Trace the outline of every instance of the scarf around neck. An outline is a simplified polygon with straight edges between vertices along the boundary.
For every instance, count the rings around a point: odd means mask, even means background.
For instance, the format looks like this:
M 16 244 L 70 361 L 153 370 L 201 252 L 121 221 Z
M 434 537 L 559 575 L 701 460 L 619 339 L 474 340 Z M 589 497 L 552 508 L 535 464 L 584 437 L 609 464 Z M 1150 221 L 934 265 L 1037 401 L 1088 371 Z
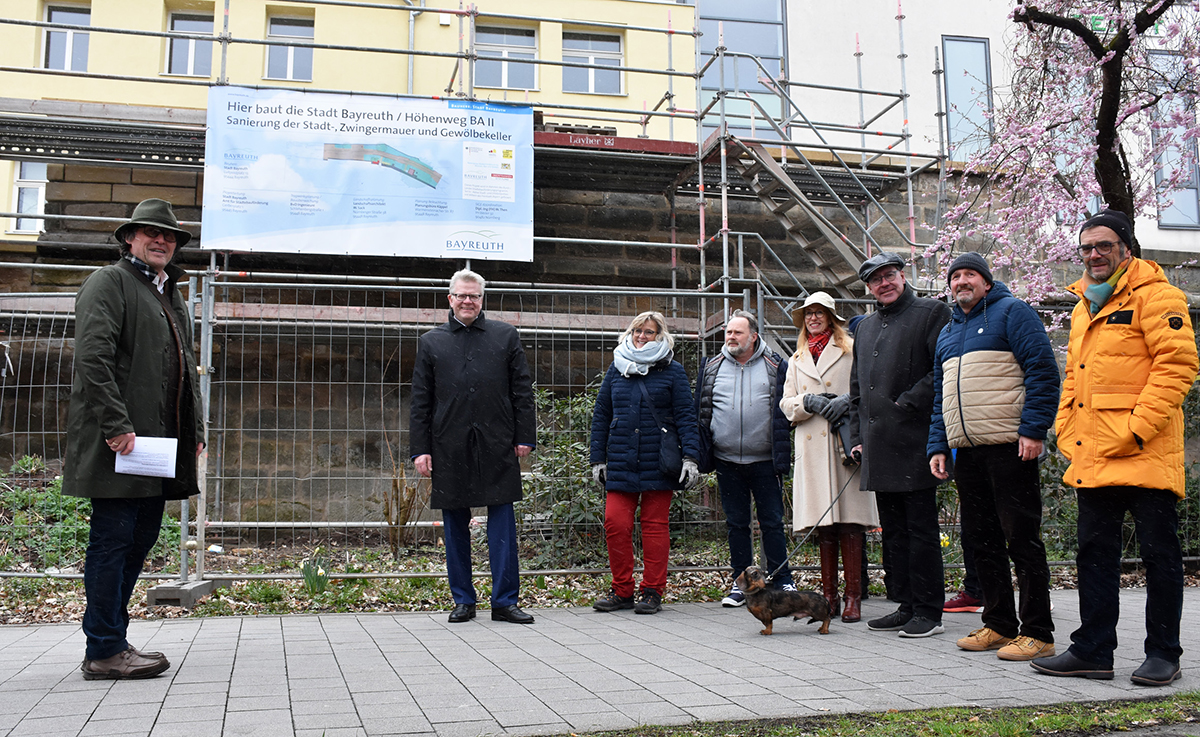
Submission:
M 1092 284 L 1084 289 L 1084 296 L 1089 302 L 1090 314 L 1094 316 L 1098 313 L 1112 296 L 1119 280 L 1128 269 L 1129 264 L 1127 263 L 1123 267 L 1117 270 L 1104 282 Z
M 670 360 L 673 356 L 673 352 L 666 340 L 658 340 L 649 342 L 641 348 L 635 348 L 631 336 L 627 336 L 614 350 L 614 365 L 621 374 L 627 378 L 635 374 L 645 376 L 653 365 L 664 359 Z
M 832 335 L 832 328 L 822 333 L 809 335 L 807 341 L 808 348 L 812 356 L 814 363 L 819 359 L 821 354 L 829 342 Z

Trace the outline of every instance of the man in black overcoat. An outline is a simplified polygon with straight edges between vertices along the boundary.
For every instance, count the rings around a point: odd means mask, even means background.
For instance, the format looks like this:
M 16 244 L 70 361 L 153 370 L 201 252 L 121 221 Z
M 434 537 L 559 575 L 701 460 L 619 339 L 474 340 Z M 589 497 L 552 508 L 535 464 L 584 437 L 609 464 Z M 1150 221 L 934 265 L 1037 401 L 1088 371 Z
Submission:
M 869 630 L 898 631 L 901 637 L 924 637 L 945 632 L 941 622 L 944 588 L 936 489 L 939 482 L 932 474 L 924 456 L 934 401 L 933 374 L 936 344 L 941 328 L 950 320 L 951 310 L 945 303 L 917 296 L 903 275 L 904 260 L 897 254 L 882 252 L 861 264 L 859 275 L 877 301 L 877 309 L 860 322 L 856 330 L 850 392 L 852 450 L 861 454 L 861 489 L 874 491 L 883 535 L 885 566 L 894 585 L 892 595 L 901 603 L 897 612 L 868 621 Z
M 519 586 L 518 544 L 513 503 L 522 498 L 520 460 L 533 450 L 536 440 L 536 415 L 529 369 L 517 330 L 506 323 L 490 321 L 481 313 L 485 282 L 478 274 L 465 269 L 451 276 L 449 297 L 450 321 L 420 337 L 413 375 L 410 423 L 410 450 L 417 472 L 432 478 L 431 507 L 443 511 L 448 580 L 456 606 L 448 618 L 451 623 L 464 622 L 476 617 L 476 592 L 472 582 L 470 535 L 471 507 L 488 507 L 487 533 L 492 577 L 491 619 L 529 625 L 535 618 L 518 608 Z

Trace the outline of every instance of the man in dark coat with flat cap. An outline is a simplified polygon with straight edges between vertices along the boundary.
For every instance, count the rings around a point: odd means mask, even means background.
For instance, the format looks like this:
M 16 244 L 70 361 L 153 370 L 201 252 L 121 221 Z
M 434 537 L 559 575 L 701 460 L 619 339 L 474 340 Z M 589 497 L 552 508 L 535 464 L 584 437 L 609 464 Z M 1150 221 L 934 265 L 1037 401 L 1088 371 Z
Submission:
M 893 595 L 901 604 L 896 612 L 867 622 L 870 630 L 899 632 L 900 637 L 917 638 L 944 633 L 941 622 L 944 588 L 936 491 L 938 480 L 932 475 L 925 454 L 934 398 L 933 371 L 938 334 L 952 314 L 946 303 L 918 297 L 903 275 L 904 259 L 893 253 L 882 252 L 863 263 L 858 273 L 877 302 L 876 310 L 861 321 L 856 329 L 850 391 L 852 448 L 861 453 L 861 489 L 874 491 L 884 540 L 885 565 L 893 583 Z
M 470 533 L 471 507 L 488 507 L 487 531 L 492 578 L 491 619 L 522 624 L 531 624 L 535 618 L 518 608 L 519 562 L 513 502 L 522 499 L 520 459 L 530 454 L 536 442 L 536 415 L 529 370 L 517 330 L 509 324 L 487 320 L 481 311 L 485 282 L 478 274 L 465 269 L 451 276 L 449 298 L 451 320 L 420 337 L 414 368 L 410 420 L 410 449 L 418 473 L 432 477 L 431 507 L 442 509 L 449 584 L 455 603 L 449 622 L 465 622 L 475 617 L 476 593 L 472 580 Z
M 135 208 L 132 219 L 114 232 L 124 258 L 88 276 L 76 297 L 74 373 L 69 412 L 63 494 L 93 500 L 84 576 L 87 605 L 82 624 L 87 639 L 86 656 L 81 667 L 85 680 L 143 678 L 159 675 L 171 665 L 161 652 L 141 652 L 127 641 L 128 605 L 146 557 L 157 541 L 166 501 L 198 494 L 196 459 L 203 448 L 203 421 L 192 335 L 193 319 L 176 287 L 185 272 L 171 263 L 177 249 L 189 242 L 191 234 L 180 228 L 169 202 L 149 198 Z M 143 437 L 172 438 L 178 442 L 173 479 L 115 472 L 115 456 L 130 454 Z

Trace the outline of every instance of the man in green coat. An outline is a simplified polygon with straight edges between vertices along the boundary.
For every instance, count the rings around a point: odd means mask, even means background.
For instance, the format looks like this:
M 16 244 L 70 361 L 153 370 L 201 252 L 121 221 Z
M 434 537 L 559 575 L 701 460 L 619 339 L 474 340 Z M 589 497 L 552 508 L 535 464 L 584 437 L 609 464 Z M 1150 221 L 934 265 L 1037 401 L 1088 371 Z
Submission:
M 140 651 L 127 642 L 128 604 L 147 555 L 157 541 L 166 501 L 183 499 L 198 492 L 195 461 L 203 448 L 203 422 L 192 338 L 192 319 L 176 286 L 184 271 L 170 263 L 178 248 L 186 245 L 191 235 L 180 227 L 169 202 L 149 198 L 135 208 L 132 219 L 114 232 L 124 258 L 90 275 L 77 293 L 75 313 L 75 360 L 68 424 L 63 493 L 93 500 L 84 576 L 87 604 L 82 626 L 87 639 L 86 654 L 81 669 L 86 680 L 154 677 L 170 667 L 162 653 Z M 145 436 L 177 440 L 176 464 L 172 478 L 115 472 L 116 455 L 129 455 Z

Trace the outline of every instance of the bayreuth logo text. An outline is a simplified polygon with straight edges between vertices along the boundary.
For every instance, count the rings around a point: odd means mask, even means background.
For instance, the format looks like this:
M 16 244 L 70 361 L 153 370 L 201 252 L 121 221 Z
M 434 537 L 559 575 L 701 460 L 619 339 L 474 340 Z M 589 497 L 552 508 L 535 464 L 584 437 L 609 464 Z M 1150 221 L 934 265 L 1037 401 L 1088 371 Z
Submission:
M 500 235 L 492 231 L 461 231 L 451 234 L 447 239 L 445 245 L 446 251 L 500 252 L 505 251 L 505 242 L 497 239 Z

